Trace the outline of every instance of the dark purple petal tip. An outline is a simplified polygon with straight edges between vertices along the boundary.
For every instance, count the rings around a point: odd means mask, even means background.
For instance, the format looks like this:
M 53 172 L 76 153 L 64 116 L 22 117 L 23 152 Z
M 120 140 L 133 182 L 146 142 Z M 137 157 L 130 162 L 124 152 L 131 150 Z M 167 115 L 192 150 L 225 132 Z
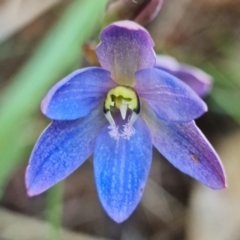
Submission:
M 154 43 L 152 39 L 147 30 L 138 24 L 131 21 L 122 21 L 116 22 L 110 25 L 103 30 L 100 36 L 101 41 L 99 45 L 96 50 L 96 52 L 99 61 L 102 67 L 110 71 L 112 76 L 113 80 L 122 85 L 132 86 L 135 84 L 134 73 L 140 69 L 154 67 L 156 60 L 155 54 L 153 50 Z

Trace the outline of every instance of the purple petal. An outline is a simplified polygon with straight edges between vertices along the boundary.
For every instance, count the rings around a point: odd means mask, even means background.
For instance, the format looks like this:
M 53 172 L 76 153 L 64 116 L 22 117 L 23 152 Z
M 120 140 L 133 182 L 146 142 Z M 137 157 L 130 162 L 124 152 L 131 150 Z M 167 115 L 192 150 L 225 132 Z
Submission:
M 90 113 L 90 115 L 82 119 L 70 121 L 53 121 L 42 134 L 38 140 L 33 150 L 27 170 L 26 175 L 26 185 L 28 193 L 31 196 L 39 194 L 46 190 L 58 182 L 64 179 L 83 163 L 91 154 L 94 147 L 96 136 L 101 128 L 106 122 L 105 118 L 102 112 L 102 106 Z
M 94 166 L 96 183 L 99 197 L 104 208 L 108 215 L 114 220 L 119 223 L 127 219 L 135 209 L 141 199 L 148 176 L 152 157 L 152 146 L 150 133 L 146 125 L 142 119 L 138 118 L 134 125 L 136 132 L 129 140 L 122 138 L 116 140 L 110 136 L 108 126 L 105 126 L 100 133 L 97 139 L 94 154 Z
M 136 23 L 129 21 L 120 21 L 114 23 L 110 25 L 104 29 L 100 36 L 101 42 L 96 51 L 99 61 L 102 67 L 110 71 L 112 77 L 117 83 L 121 85 L 132 86 L 135 84 L 134 74 L 137 70 L 145 68 L 153 67 L 156 61 L 155 56 L 153 49 L 154 44 L 152 39 L 148 32 L 142 27 Z
M 138 71 L 135 75 L 136 76 L 137 84 L 135 88 L 137 90 L 139 97 L 146 99 L 150 106 L 160 119 L 167 121 L 176 121 L 181 122 L 190 121 L 200 116 L 207 111 L 207 106 L 193 90 L 188 86 L 178 79 L 171 75 L 167 73 L 156 68 L 151 68 Z
M 226 187 L 226 181 L 223 167 L 218 156 L 211 145 L 202 133 L 197 127 L 193 121 L 188 123 L 175 123 L 160 121 L 155 114 L 144 103 L 143 112 L 143 116 L 147 123 L 151 131 L 153 144 L 163 156 L 167 159 L 177 168 L 181 171 L 187 174 L 211 188 L 216 189 L 220 189 Z
M 111 80 L 110 73 L 102 68 L 94 67 L 84 68 L 76 71 L 66 77 L 55 85 L 48 93 L 44 99 L 41 107 L 44 114 L 51 119 L 56 120 L 75 120 L 75 119 L 87 116 L 103 99 L 111 88 L 115 87 L 115 83 Z
M 170 56 L 164 55 L 157 55 L 157 58 L 156 67 L 173 75 L 181 80 L 191 87 L 198 95 L 202 97 L 208 94 L 212 87 L 212 77 L 200 69 L 193 66 L 182 64 L 181 64 L 174 58 Z

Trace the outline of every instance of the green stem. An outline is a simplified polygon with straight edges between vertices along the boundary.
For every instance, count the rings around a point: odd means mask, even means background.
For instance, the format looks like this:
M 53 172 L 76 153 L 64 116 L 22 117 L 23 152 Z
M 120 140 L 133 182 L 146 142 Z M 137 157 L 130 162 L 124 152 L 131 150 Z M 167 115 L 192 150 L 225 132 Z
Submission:
M 48 191 L 47 200 L 46 216 L 47 220 L 50 224 L 49 233 L 49 240 L 59 240 L 61 239 L 62 219 L 62 207 L 63 187 L 63 183 L 59 183 L 53 187 Z

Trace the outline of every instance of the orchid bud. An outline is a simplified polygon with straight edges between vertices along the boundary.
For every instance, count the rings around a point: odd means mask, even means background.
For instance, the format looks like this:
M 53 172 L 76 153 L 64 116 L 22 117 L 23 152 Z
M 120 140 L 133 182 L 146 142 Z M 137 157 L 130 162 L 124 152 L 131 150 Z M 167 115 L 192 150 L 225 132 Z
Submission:
M 104 25 L 106 25 L 114 21 L 122 20 L 127 19 L 132 20 L 142 25 L 145 25 L 153 20 L 157 15 L 160 10 L 163 3 L 163 0 L 119 0 L 117 1 L 111 1 L 108 6 L 104 20 Z

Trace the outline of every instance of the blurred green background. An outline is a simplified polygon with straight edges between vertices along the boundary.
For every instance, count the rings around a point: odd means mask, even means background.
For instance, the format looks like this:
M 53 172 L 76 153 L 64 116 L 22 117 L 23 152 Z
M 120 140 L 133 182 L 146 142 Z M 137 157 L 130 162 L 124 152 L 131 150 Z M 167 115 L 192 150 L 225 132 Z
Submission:
M 240 146 L 240 2 L 228 0 L 206 0 L 202 1 L 188 0 L 171 0 L 165 1 L 162 9 L 154 20 L 146 26 L 154 39 L 156 52 L 172 55 L 182 62 L 200 67 L 214 77 L 213 91 L 205 99 L 209 107 L 209 112 L 199 119 L 197 123 L 216 148 L 220 155 L 226 168 L 229 186 L 228 190 L 216 191 L 210 190 L 174 169 L 161 155 L 154 151 L 153 165 L 143 199 L 134 214 L 122 226 L 112 222 L 103 211 L 98 200 L 94 183 L 91 159 L 65 181 L 42 195 L 32 198 L 27 197 L 24 182 L 24 173 L 30 153 L 38 136 L 49 122 L 40 112 L 40 103 L 45 94 L 53 84 L 72 71 L 88 64 L 82 50 L 85 42 L 96 41 L 108 0 L 0 0 L 0 191 L 1 195 L 0 228 L 0 239 L 80 239 L 116 239 L 211 240 L 240 239 Z M 32 219 L 42 219 L 46 227 L 40 220 L 31 229 Z M 11 222 L 7 221 L 4 214 L 11 214 Z M 25 228 L 21 226 L 21 218 L 26 220 Z M 72 235 L 68 231 L 63 233 L 62 228 L 74 231 Z M 5 212 L 4 208 L 11 212 Z

